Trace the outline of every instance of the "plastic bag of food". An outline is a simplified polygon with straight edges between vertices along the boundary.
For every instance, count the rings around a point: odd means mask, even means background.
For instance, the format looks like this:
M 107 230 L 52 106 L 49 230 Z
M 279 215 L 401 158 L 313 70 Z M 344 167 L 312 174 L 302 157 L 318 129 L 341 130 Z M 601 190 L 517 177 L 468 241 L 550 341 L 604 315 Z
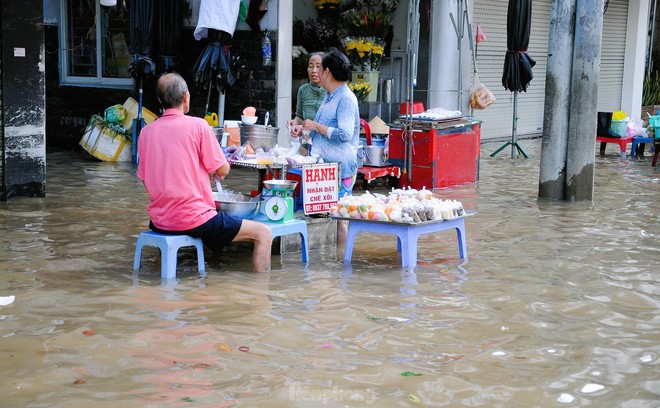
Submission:
M 470 94 L 470 107 L 473 109 L 477 109 L 479 110 L 484 109 L 491 105 L 495 102 L 495 98 L 492 92 L 484 85 L 479 81 L 475 74 L 475 83 L 473 88 Z
M 125 108 L 121 104 L 117 104 L 107 108 L 105 111 L 105 119 L 109 122 L 116 125 L 120 125 L 126 117 L 127 112 Z

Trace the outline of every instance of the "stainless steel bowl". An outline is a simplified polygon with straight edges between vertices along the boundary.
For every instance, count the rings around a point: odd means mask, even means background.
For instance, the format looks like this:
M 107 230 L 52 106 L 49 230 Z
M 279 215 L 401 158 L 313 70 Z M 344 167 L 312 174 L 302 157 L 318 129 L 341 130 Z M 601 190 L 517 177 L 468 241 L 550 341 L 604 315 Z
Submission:
M 263 181 L 263 186 L 272 191 L 276 191 L 281 192 L 294 190 L 297 186 L 298 182 L 294 180 L 284 180 L 272 179 Z
M 262 202 L 262 200 L 251 201 L 252 197 L 248 195 L 241 195 L 236 197 L 236 200 L 229 201 L 217 200 L 218 196 L 218 193 L 214 192 L 214 197 L 217 210 L 239 218 L 251 218 L 258 212 Z
M 258 125 L 250 125 L 240 124 L 240 138 L 241 146 L 248 142 L 254 150 L 261 148 L 265 152 L 267 152 L 274 147 L 277 143 L 279 128 L 270 126 Z

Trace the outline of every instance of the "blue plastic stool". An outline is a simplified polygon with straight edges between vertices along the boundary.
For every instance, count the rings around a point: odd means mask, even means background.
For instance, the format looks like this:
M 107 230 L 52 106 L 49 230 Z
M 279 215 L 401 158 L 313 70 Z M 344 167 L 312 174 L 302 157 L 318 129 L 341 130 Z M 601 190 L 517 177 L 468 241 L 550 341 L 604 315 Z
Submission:
M 403 267 L 413 267 L 417 265 L 417 242 L 420 235 L 454 228 L 456 229 L 459 249 L 459 254 L 461 258 L 467 258 L 467 247 L 465 229 L 464 218 L 457 218 L 457 219 L 433 222 L 428 222 L 417 224 L 397 224 L 382 222 L 367 221 L 358 219 L 349 221 L 344 258 L 345 263 L 350 263 L 351 261 L 355 238 L 359 232 L 371 232 L 397 235 L 397 251 L 401 252 L 402 264 Z
M 301 242 L 302 262 L 306 264 L 308 261 L 309 252 L 307 234 L 307 221 L 295 219 L 281 223 L 269 222 L 261 222 L 270 228 L 273 240 L 275 237 L 298 233 L 301 237 Z
M 648 143 L 652 144 L 654 142 L 654 138 L 652 137 L 648 137 L 634 136 L 632 142 L 631 151 L 630 156 L 633 158 L 638 156 L 637 153 L 637 148 L 638 144 L 643 143 Z
M 143 232 L 138 236 L 134 260 L 133 269 L 137 271 L 140 268 L 142 248 L 145 246 L 158 247 L 161 252 L 161 279 L 172 279 L 176 277 L 177 255 L 179 248 L 184 247 L 195 246 L 197 250 L 198 272 L 203 273 L 205 269 L 204 260 L 203 244 L 201 238 L 194 238 L 187 235 L 174 235 L 162 234 L 151 231 Z

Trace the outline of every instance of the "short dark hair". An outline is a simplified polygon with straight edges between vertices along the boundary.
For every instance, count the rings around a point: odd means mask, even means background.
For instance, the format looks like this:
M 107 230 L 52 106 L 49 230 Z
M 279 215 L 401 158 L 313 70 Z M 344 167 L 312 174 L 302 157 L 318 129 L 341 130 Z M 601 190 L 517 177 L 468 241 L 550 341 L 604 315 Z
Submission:
M 325 54 L 322 59 L 322 63 L 321 64 L 324 69 L 328 68 L 335 79 L 339 81 L 348 81 L 353 67 L 352 63 L 349 60 L 346 55 L 335 48 L 330 48 Z
M 183 96 L 188 90 L 186 82 L 179 74 L 173 73 L 164 73 L 158 80 L 156 88 L 156 91 L 158 99 L 161 103 L 164 109 L 174 108 L 180 106 L 183 102 Z

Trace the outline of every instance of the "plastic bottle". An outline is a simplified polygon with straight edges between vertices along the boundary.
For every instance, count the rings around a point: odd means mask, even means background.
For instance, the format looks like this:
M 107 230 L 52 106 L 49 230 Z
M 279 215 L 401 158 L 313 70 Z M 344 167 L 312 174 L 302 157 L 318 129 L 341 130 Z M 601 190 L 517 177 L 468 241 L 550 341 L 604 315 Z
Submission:
M 271 66 L 272 62 L 272 58 L 271 42 L 269 36 L 269 32 L 266 30 L 262 39 L 262 48 L 263 66 Z

